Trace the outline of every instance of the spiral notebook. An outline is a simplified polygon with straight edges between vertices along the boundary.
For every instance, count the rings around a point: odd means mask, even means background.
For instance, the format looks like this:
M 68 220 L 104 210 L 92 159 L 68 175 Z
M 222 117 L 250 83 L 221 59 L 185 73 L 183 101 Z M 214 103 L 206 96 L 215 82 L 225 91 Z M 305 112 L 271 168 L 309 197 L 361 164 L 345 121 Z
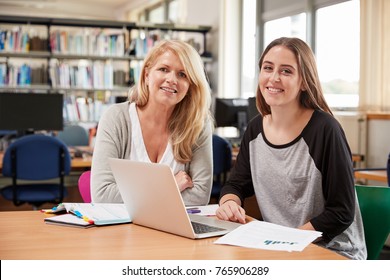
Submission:
M 127 223 L 131 222 L 131 219 L 124 204 L 105 203 L 62 203 L 56 207 L 49 209 L 43 209 L 42 212 L 50 214 L 61 214 L 45 218 L 44 221 L 48 224 L 52 224 L 82 227 L 87 228 L 93 226 L 109 225 Z

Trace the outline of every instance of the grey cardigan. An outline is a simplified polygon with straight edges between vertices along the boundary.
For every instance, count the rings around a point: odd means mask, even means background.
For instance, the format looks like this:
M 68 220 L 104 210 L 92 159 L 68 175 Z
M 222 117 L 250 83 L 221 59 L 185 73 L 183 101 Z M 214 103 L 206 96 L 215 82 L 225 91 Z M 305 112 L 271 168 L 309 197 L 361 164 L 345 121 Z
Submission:
M 125 102 L 112 105 L 105 111 L 99 121 L 94 149 L 91 171 L 92 175 L 91 180 L 91 189 L 92 201 L 96 203 L 119 203 L 123 202 L 108 162 L 107 158 L 115 158 L 128 159 L 130 155 L 131 143 L 131 122 L 129 114 L 129 102 Z M 193 149 L 193 156 L 191 162 L 185 165 L 185 170 L 192 178 L 194 186 L 181 192 L 183 200 L 186 205 L 204 205 L 208 204 L 210 198 L 213 176 L 212 141 L 212 132 L 211 121 L 205 127 Z

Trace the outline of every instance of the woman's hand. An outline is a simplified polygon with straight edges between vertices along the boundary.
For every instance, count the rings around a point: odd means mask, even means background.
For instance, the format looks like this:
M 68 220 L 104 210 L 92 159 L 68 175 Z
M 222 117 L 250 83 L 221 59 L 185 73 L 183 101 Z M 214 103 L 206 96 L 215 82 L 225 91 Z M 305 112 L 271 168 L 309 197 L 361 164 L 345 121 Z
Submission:
M 229 199 L 223 200 L 223 198 L 220 200 L 223 201 L 219 208 L 216 210 L 216 214 L 219 219 L 229 221 L 238 222 L 244 224 L 245 222 L 245 210 L 237 203 L 235 199 Z
M 179 171 L 175 176 L 176 181 L 180 191 L 181 192 L 188 188 L 192 188 L 193 187 L 193 183 L 191 177 L 184 171 Z

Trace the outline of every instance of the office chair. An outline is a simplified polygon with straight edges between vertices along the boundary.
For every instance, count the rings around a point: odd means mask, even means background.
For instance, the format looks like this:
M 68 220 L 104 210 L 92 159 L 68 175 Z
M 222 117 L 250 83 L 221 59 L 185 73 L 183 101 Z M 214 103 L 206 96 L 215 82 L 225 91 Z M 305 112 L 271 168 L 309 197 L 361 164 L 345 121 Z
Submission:
M 383 247 L 390 232 L 390 188 L 382 186 L 355 185 L 356 190 L 363 221 L 365 238 L 368 256 L 367 259 L 372 260 L 378 259 L 378 258 Z
M 12 178 L 12 184 L 1 189 L 1 193 L 5 199 L 12 201 L 17 206 L 27 203 L 32 205 L 35 210 L 44 203 L 52 203 L 57 204 L 62 202 L 64 197 L 68 194 L 64 184 L 64 176 L 69 174 L 71 167 L 71 158 L 66 145 L 61 141 L 54 137 L 36 134 L 22 137 L 18 139 L 9 146 L 4 154 L 3 163 L 3 176 Z
M 228 176 L 228 172 L 230 171 L 232 163 L 232 147 L 230 143 L 225 139 L 213 133 L 212 143 L 213 147 L 213 182 L 211 194 L 211 198 L 219 200 L 220 191 L 222 187 L 226 181 Z
M 82 198 L 85 203 L 89 203 L 92 201 L 91 198 L 90 181 L 91 175 L 91 171 L 84 171 L 80 176 L 78 182 L 78 187 L 80 194 Z
M 76 125 L 66 125 L 65 127 L 64 125 L 64 130 L 58 132 L 57 138 L 61 139 L 67 146 L 88 146 L 89 144 L 89 136 L 87 131 L 82 126 Z

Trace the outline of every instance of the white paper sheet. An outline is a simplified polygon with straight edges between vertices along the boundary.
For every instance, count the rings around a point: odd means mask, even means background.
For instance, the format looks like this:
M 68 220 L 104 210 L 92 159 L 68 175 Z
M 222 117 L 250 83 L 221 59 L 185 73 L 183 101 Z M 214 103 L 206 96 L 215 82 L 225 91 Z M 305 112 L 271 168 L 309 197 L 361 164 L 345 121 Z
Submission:
M 271 250 L 290 251 L 301 251 L 309 244 L 322 235 L 322 233 L 317 231 L 301 230 L 282 226 L 270 223 L 259 221 L 253 221 L 238 228 L 220 238 L 213 243 L 218 244 L 224 244 L 252 248 Z

